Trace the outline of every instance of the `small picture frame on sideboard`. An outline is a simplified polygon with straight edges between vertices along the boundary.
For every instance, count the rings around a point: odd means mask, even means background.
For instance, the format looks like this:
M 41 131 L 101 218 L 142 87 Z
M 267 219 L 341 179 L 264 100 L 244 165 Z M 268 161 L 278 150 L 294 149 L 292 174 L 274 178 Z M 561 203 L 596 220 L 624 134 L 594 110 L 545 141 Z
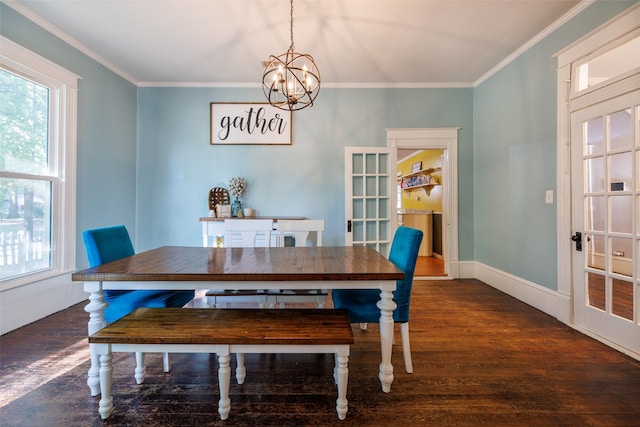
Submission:
M 218 212 L 218 217 L 223 218 L 231 218 L 231 205 L 219 205 L 217 206 Z

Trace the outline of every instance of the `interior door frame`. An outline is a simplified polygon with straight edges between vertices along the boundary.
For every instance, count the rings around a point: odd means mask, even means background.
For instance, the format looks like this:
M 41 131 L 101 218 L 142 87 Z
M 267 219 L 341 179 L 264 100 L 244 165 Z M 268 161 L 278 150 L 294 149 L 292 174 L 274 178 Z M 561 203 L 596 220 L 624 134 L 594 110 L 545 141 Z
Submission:
M 397 164 L 397 149 L 434 149 L 443 150 L 442 178 L 443 182 L 443 210 L 442 214 L 443 232 L 443 249 L 445 272 L 446 276 L 440 277 L 440 279 L 452 279 L 460 277 L 460 266 L 458 246 L 458 140 L 459 128 L 392 128 L 387 130 L 387 145 L 390 149 L 390 158 L 392 166 Z M 395 203 L 392 208 L 396 209 Z

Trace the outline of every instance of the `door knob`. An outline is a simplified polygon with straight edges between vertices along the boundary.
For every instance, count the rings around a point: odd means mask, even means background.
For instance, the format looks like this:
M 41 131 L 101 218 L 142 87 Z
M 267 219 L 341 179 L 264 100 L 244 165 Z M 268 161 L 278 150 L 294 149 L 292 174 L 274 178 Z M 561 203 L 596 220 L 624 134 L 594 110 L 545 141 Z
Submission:
M 582 251 L 582 233 L 580 232 L 576 232 L 570 239 L 576 243 L 576 250 L 578 251 Z

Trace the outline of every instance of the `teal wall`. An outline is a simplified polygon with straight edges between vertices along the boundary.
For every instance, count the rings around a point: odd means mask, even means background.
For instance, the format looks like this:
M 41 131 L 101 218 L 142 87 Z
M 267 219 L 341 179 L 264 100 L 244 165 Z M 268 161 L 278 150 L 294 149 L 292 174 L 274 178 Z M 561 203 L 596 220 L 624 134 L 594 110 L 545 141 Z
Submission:
M 413 127 L 460 127 L 459 158 L 459 236 L 460 260 L 474 260 L 552 289 L 557 289 L 556 206 L 543 203 L 546 189 L 556 190 L 556 129 L 555 82 L 556 62 L 552 55 L 635 2 L 629 1 L 599 1 L 475 89 L 322 89 L 314 107 L 294 114 L 293 146 L 209 146 L 209 102 L 263 101 L 260 89 L 164 88 L 138 88 L 0 3 L 0 34 L 24 46 L 81 76 L 78 104 L 77 252 L 79 268 L 87 265 L 79 233 L 86 228 L 122 223 L 133 233 L 138 251 L 165 244 L 200 245 L 199 217 L 207 214 L 206 196 L 210 187 L 226 184 L 231 175 L 246 176 L 249 186 L 244 202 L 263 215 L 298 215 L 326 219 L 325 245 L 344 243 L 344 146 L 386 146 L 385 128 Z
M 610 1 L 598 1 L 476 88 L 474 98 L 474 177 L 475 183 L 474 210 L 475 260 L 502 271 L 552 289 L 557 289 L 556 204 L 545 204 L 545 190 L 550 189 L 556 194 L 556 145 L 557 137 L 556 80 L 557 62 L 553 55 L 636 2 Z
M 209 188 L 227 184 L 231 176 L 244 176 L 248 182 L 248 189 L 243 201 L 246 206 L 256 209 L 258 215 L 302 216 L 325 220 L 324 245 L 344 245 L 344 147 L 349 146 L 387 146 L 385 129 L 407 127 L 461 127 L 460 140 L 460 202 L 463 207 L 472 206 L 473 188 L 472 160 L 473 108 L 473 89 L 339 89 L 323 88 L 313 107 L 293 113 L 293 144 L 289 146 L 213 146 L 209 144 L 209 108 L 211 102 L 264 102 L 261 89 L 161 88 L 140 88 L 138 92 L 138 148 L 137 247 L 145 249 L 167 244 L 201 245 L 201 226 L 198 218 L 208 214 L 207 199 Z M 462 258 L 472 259 L 473 227 L 465 227 L 465 232 L 460 235 Z M 461 222 L 473 224 L 472 209 L 461 209 Z
M 77 264 L 80 268 L 88 264 L 80 235 L 83 229 L 114 224 L 125 224 L 133 233 L 135 229 L 136 171 L 137 92 L 135 86 L 35 24 L 4 4 L 0 2 L 0 34 L 80 76 L 78 96 L 77 157 L 77 234 L 76 242 Z

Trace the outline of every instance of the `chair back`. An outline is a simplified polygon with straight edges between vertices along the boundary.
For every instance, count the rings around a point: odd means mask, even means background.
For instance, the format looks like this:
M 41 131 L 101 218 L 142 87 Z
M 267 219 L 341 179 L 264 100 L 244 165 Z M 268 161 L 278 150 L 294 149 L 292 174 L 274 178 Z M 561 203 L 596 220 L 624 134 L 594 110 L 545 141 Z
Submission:
M 324 220 L 277 220 L 277 229 L 280 235 L 279 246 L 284 247 L 285 245 L 285 234 L 289 235 L 293 235 L 296 247 L 307 246 L 307 241 L 311 232 L 315 237 L 315 241 L 311 241 L 311 246 L 321 247 L 324 228 Z
M 224 226 L 224 243 L 225 247 L 269 247 L 271 242 L 271 234 L 273 227 L 273 220 L 269 219 L 225 219 Z
M 397 308 L 394 312 L 394 320 L 397 322 L 407 322 L 409 319 L 409 313 L 410 299 L 415 268 L 421 243 L 423 238 L 423 232 L 419 230 L 404 226 L 400 226 L 396 231 L 392 244 L 389 256 L 389 260 L 397 267 L 403 271 L 405 276 L 403 280 L 398 280 L 396 286 L 394 293 L 394 300 L 397 304 Z
M 90 266 L 93 267 L 123 258 L 134 255 L 134 249 L 128 231 L 124 225 L 85 230 L 82 235 Z

